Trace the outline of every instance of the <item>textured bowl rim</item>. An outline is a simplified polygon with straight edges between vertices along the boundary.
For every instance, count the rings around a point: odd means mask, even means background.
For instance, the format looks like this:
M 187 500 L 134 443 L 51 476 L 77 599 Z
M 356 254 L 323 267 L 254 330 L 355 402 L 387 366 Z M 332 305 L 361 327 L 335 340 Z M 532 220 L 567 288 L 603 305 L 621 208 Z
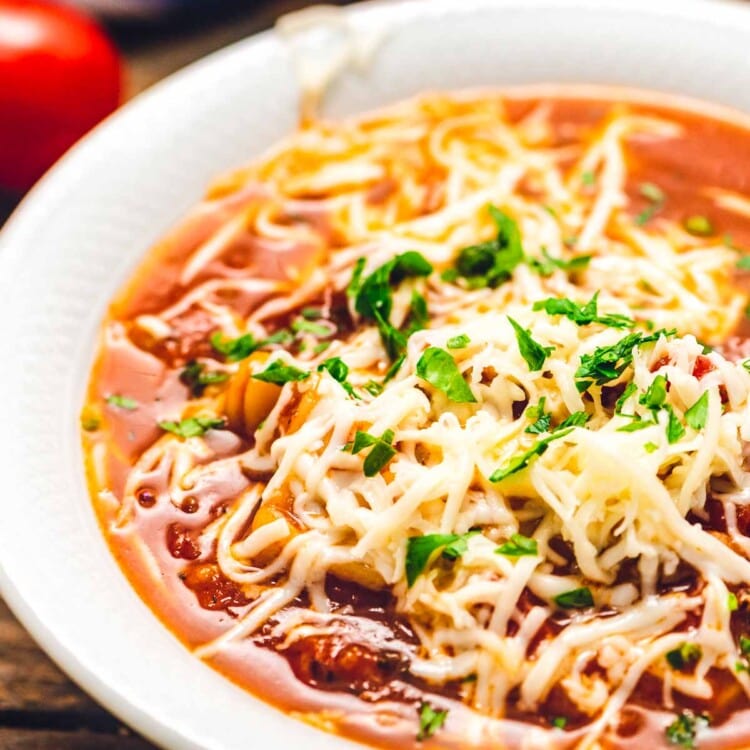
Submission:
M 250 51 L 265 55 L 265 48 L 276 42 L 275 31 L 265 31 L 212 54 L 175 73 L 138 96 L 106 120 L 75 146 L 47 173 L 20 204 L 0 234 L 0 314 L 3 308 L 4 293 L 13 283 L 14 275 L 23 267 L 26 231 L 38 222 L 44 221 L 48 211 L 67 190 L 75 189 L 74 173 L 76 165 L 103 149 L 125 120 L 144 117 L 165 98 L 189 95 L 193 78 L 214 75 L 240 55 Z M 750 9 L 732 0 L 664 0 L 660 4 L 649 0 L 429 0 L 408 0 L 399 4 L 385 0 L 373 0 L 345 8 L 346 13 L 362 21 L 377 16 L 386 18 L 403 14 L 416 14 L 427 18 L 445 13 L 470 14 L 485 8 L 564 8 L 576 13 L 595 8 L 649 17 L 666 15 L 721 27 L 740 27 L 750 33 Z M 189 736 L 142 706 L 136 706 L 123 696 L 119 687 L 106 684 L 96 672 L 82 664 L 75 650 L 65 646 L 56 636 L 54 623 L 45 623 L 6 570 L 5 552 L 0 548 L 0 592 L 12 611 L 51 658 L 73 679 L 116 716 L 158 745 L 177 748 L 200 747 L 197 736 Z M 303 736 L 301 728 L 296 734 L 298 739 L 305 736 L 310 748 L 348 747 L 348 744 L 311 730 Z

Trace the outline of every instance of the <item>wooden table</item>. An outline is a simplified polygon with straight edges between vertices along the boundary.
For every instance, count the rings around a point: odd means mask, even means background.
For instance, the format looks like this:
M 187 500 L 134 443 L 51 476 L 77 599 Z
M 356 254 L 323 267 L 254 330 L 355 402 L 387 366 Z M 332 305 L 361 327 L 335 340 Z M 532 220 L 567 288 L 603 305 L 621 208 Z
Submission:
M 155 747 L 130 731 L 72 683 L 37 646 L 0 599 L 0 750 L 146 750 Z M 235 2 L 220 0 L 205 0 L 201 7 L 212 7 L 212 15 L 202 14 L 150 27 L 130 25 L 113 28 L 112 33 L 127 60 L 129 71 L 128 92 L 131 96 L 188 63 L 226 45 L 271 26 L 279 15 L 310 4 L 309 0 L 239 0 Z M 0 196 L 0 226 L 16 204 L 12 198 Z M 346 0 L 325 0 L 330 4 L 345 4 Z

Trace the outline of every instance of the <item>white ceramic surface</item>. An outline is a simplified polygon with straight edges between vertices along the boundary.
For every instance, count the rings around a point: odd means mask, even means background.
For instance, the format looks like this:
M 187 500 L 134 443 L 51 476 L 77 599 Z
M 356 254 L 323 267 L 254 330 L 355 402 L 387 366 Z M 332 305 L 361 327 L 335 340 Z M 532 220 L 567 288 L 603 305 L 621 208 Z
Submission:
M 298 88 L 287 48 L 274 34 L 263 34 L 195 64 L 135 100 L 72 150 L 29 196 L 0 236 L 0 338 L 3 348 L 0 453 L 0 584 L 3 596 L 39 642 L 71 676 L 125 721 L 164 747 L 220 749 L 305 746 L 306 750 L 327 750 L 352 746 L 286 717 L 237 688 L 189 655 L 136 596 L 112 559 L 98 529 L 84 485 L 76 428 L 98 323 L 109 298 L 149 246 L 195 201 L 212 175 L 253 156 L 294 127 Z M 384 34 L 367 70 L 347 72 L 328 94 L 325 111 L 337 115 L 367 109 L 426 89 L 553 82 L 615 83 L 653 88 L 705 98 L 750 112 L 750 6 L 713 0 L 420 0 L 361 5 L 348 11 L 354 27 Z

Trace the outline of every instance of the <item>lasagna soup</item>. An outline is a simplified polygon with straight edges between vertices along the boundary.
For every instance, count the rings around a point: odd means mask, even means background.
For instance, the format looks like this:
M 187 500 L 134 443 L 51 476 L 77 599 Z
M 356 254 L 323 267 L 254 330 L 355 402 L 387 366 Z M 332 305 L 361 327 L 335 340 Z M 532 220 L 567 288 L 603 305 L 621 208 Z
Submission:
M 750 251 L 750 126 L 743 116 L 643 92 L 562 88 L 426 96 L 349 121 L 309 123 L 251 164 L 217 179 L 204 198 L 152 252 L 112 303 L 103 326 L 81 425 L 93 502 L 112 551 L 142 598 L 195 655 L 269 703 L 325 730 L 380 747 L 503 748 L 750 748 L 750 340 L 745 327 Z

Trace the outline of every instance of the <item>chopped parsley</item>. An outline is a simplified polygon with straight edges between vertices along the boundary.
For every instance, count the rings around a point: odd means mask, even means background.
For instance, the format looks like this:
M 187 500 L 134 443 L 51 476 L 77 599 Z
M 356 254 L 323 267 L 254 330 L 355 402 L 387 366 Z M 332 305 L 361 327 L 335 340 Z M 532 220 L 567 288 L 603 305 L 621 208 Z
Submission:
M 554 347 L 545 347 L 541 345 L 533 339 L 529 330 L 522 327 L 512 318 L 508 315 L 508 320 L 514 329 L 520 353 L 528 365 L 531 371 L 538 371 L 542 368 L 547 357 L 554 351 Z
M 564 729 L 568 722 L 567 718 L 563 716 L 558 716 L 553 718 L 551 723 L 555 727 L 559 729 Z
M 547 277 L 553 274 L 557 269 L 572 273 L 584 270 L 589 264 L 592 258 L 592 255 L 580 255 L 567 260 L 550 256 L 545 246 L 541 248 L 542 259 L 535 258 L 531 257 L 527 259 L 527 263 L 531 269 L 543 277 Z
M 580 364 L 575 374 L 577 388 L 579 392 L 584 392 L 593 385 L 603 385 L 619 378 L 632 363 L 633 357 L 633 349 L 658 340 L 662 336 L 673 336 L 677 331 L 660 329 L 649 334 L 644 334 L 637 331 L 630 333 L 615 344 L 596 348 L 593 353 L 581 355 Z
M 616 431 L 623 432 L 635 432 L 652 426 L 657 423 L 652 419 L 645 419 L 636 415 L 622 415 L 629 417 L 632 421 L 625 425 L 618 427 Z
M 702 657 L 702 650 L 696 643 L 684 642 L 678 647 L 669 651 L 665 654 L 665 658 L 671 667 L 676 670 L 683 670 L 694 665 Z
M 211 429 L 219 429 L 225 427 L 225 421 L 220 418 L 199 416 L 183 419 L 179 421 L 160 421 L 158 424 L 161 429 L 174 434 L 182 438 L 187 438 L 201 436 Z
M 546 397 L 542 396 L 537 405 L 528 407 L 526 411 L 526 417 L 536 420 L 525 429 L 525 433 L 537 434 L 541 434 L 549 431 L 552 413 L 545 412 Z
M 639 397 L 639 403 L 645 406 L 650 410 L 657 411 L 663 408 L 667 393 L 667 378 L 663 375 L 657 375 L 647 389 L 644 394 Z
M 390 461 L 397 452 L 392 444 L 394 437 L 394 430 L 387 430 L 379 437 L 357 430 L 353 444 L 344 447 L 354 455 L 367 448 L 371 448 L 363 463 L 363 472 L 366 477 L 376 476 Z
M 693 750 L 697 747 L 696 738 L 698 732 L 709 724 L 708 716 L 704 714 L 696 715 L 691 710 L 685 710 L 680 713 L 666 729 L 665 733 L 668 740 L 672 745 L 676 745 L 687 750 Z
M 406 359 L 406 355 L 407 354 L 403 353 L 393 362 L 387 371 L 384 378 L 383 382 L 384 384 L 388 382 L 395 377 L 398 372 L 402 366 Z
M 426 277 L 432 273 L 434 267 L 417 251 L 408 251 L 395 257 L 376 269 L 362 281 L 361 277 L 364 264 L 357 263 L 351 280 L 347 288 L 347 293 L 354 298 L 356 311 L 365 319 L 373 321 L 377 324 L 383 344 L 391 360 L 396 360 L 404 351 L 408 334 L 417 328 L 405 333 L 395 328 L 390 321 L 393 304 L 393 296 L 392 289 L 400 284 L 405 278 Z M 422 296 L 413 297 L 410 312 L 410 318 L 421 320 L 423 325 L 427 318 L 426 302 Z
M 493 205 L 489 205 L 488 210 L 497 229 L 497 236 L 492 240 L 463 248 L 459 253 L 452 273 L 447 275 L 448 280 L 454 280 L 460 277 L 465 279 L 470 288 L 490 287 L 495 288 L 509 279 L 513 271 L 524 259 L 520 232 L 516 223 L 513 219 Z
M 656 214 L 661 210 L 665 202 L 666 197 L 662 189 L 658 186 L 652 183 L 646 182 L 639 185 L 639 192 L 642 197 L 649 201 L 649 205 L 634 218 L 637 225 L 641 226 L 647 223 Z
M 470 339 L 468 335 L 464 334 L 460 334 L 450 338 L 446 343 L 446 347 L 449 349 L 458 349 L 465 348 L 470 343 Z
M 424 351 L 417 363 L 416 371 L 418 376 L 443 392 L 452 401 L 459 403 L 475 403 L 476 399 L 451 355 L 440 347 L 430 347 Z
M 224 355 L 228 361 L 233 362 L 245 359 L 258 349 L 271 344 L 284 344 L 292 340 L 292 334 L 284 328 L 264 339 L 258 341 L 252 334 L 248 333 L 233 339 L 226 337 L 220 332 L 213 333 L 210 338 L 211 346 L 219 353 Z
M 479 532 L 471 531 L 464 534 L 431 534 L 419 536 L 409 537 L 407 541 L 406 559 L 405 564 L 407 583 L 408 587 L 412 586 L 424 571 L 434 553 L 440 549 L 444 558 L 451 560 L 455 560 L 462 556 L 468 549 L 468 540 Z
M 747 656 L 750 655 L 750 640 L 747 636 L 741 635 L 739 638 L 739 644 L 742 654 Z
M 413 333 L 419 330 L 426 328 L 429 318 L 427 302 L 424 296 L 417 291 L 413 290 L 409 309 L 405 324 L 405 334 L 407 338 Z
M 671 406 L 667 406 L 666 409 L 668 413 L 668 419 L 666 431 L 668 441 L 671 445 L 677 442 L 685 435 L 685 428 L 680 422 Z
M 737 597 L 733 592 L 729 592 L 727 598 L 727 607 L 730 612 L 736 611 L 738 609 L 739 605 Z
M 708 413 L 708 391 L 704 391 L 697 401 L 685 412 L 685 420 L 689 426 L 696 430 L 702 429 L 706 424 Z
M 253 379 L 278 385 L 283 385 L 288 382 L 301 381 L 309 377 L 310 373 L 301 370 L 293 366 L 285 364 L 279 360 L 274 360 L 266 369 L 258 373 L 252 375 Z
M 320 308 L 312 307 L 304 307 L 300 312 L 303 318 L 310 320 L 316 320 L 322 317 L 322 312 Z
M 492 483 L 499 482 L 512 475 L 528 467 L 531 462 L 535 457 L 540 456 L 546 451 L 550 443 L 566 436 L 573 430 L 573 426 L 565 429 L 556 431 L 552 434 L 544 438 L 539 440 L 528 450 L 511 458 L 504 466 L 496 470 L 489 478 Z
M 346 293 L 348 297 L 355 298 L 361 286 L 361 281 L 366 262 L 366 257 L 361 257 L 356 260 L 354 266 L 352 276 L 346 288 Z
M 701 215 L 692 215 L 684 220 L 683 225 L 687 232 L 695 236 L 706 237 L 713 235 L 715 230 L 713 225 L 708 217 Z
M 347 380 L 349 369 L 348 365 L 339 357 L 334 357 L 326 360 L 317 367 L 319 372 L 326 371 L 339 383 L 349 395 L 355 398 L 360 398 L 354 391 L 353 387 Z
M 750 255 L 744 255 L 737 260 L 736 265 L 737 269 L 745 271 L 750 271 Z
M 365 390 L 372 396 L 377 396 L 381 394 L 385 388 L 380 384 L 373 380 L 369 380 L 361 387 Z
M 560 430 L 570 427 L 582 427 L 591 419 L 591 415 L 583 411 L 576 411 L 563 420 L 558 426 L 555 431 Z
M 519 533 L 515 533 L 511 535 L 510 540 L 504 543 L 495 550 L 496 553 L 511 557 L 530 556 L 534 556 L 538 555 L 538 545 L 536 540 L 527 537 Z
M 132 398 L 119 394 L 112 394 L 106 398 L 106 404 L 122 409 L 130 411 L 134 410 L 138 408 L 138 402 Z
M 665 194 L 661 188 L 653 183 L 646 182 L 639 185 L 639 193 L 645 198 L 655 203 L 663 203 L 665 200 Z
M 443 726 L 448 714 L 447 710 L 436 709 L 426 702 L 422 702 L 419 707 L 419 716 L 420 728 L 417 737 L 418 742 L 430 737 Z
M 554 597 L 555 603 L 560 607 L 566 609 L 584 609 L 594 606 L 594 602 L 592 594 L 588 587 L 581 587 L 560 594 Z
M 193 397 L 201 397 L 206 387 L 210 385 L 226 381 L 229 376 L 227 373 L 207 370 L 205 365 L 195 360 L 190 360 L 181 372 L 179 376 L 180 381 L 189 388 L 190 392 Z
M 550 315 L 563 315 L 580 326 L 596 323 L 615 328 L 631 328 L 635 326 L 635 321 L 624 315 L 617 314 L 599 315 L 597 307 L 599 292 L 596 292 L 588 303 L 580 305 L 567 298 L 550 298 L 535 302 L 533 306 L 533 311 L 543 310 Z
M 331 328 L 307 319 L 303 319 L 294 321 L 291 326 L 293 331 L 296 333 L 307 333 L 320 338 L 324 338 L 332 335 L 332 331 Z
M 355 307 L 358 313 L 367 319 L 374 320 L 379 316 L 386 320 L 390 317 L 393 304 L 392 288 L 397 286 L 405 279 L 411 277 L 427 277 L 433 270 L 432 265 L 419 253 L 414 250 L 396 256 L 380 266 L 355 287 Z
M 658 449 L 658 445 L 655 443 L 650 441 L 646 443 L 643 446 L 646 451 L 646 452 L 650 454 L 654 452 Z
M 596 181 L 595 175 L 592 171 L 586 170 L 581 175 L 581 181 L 583 185 L 587 186 L 591 186 L 595 185 Z

